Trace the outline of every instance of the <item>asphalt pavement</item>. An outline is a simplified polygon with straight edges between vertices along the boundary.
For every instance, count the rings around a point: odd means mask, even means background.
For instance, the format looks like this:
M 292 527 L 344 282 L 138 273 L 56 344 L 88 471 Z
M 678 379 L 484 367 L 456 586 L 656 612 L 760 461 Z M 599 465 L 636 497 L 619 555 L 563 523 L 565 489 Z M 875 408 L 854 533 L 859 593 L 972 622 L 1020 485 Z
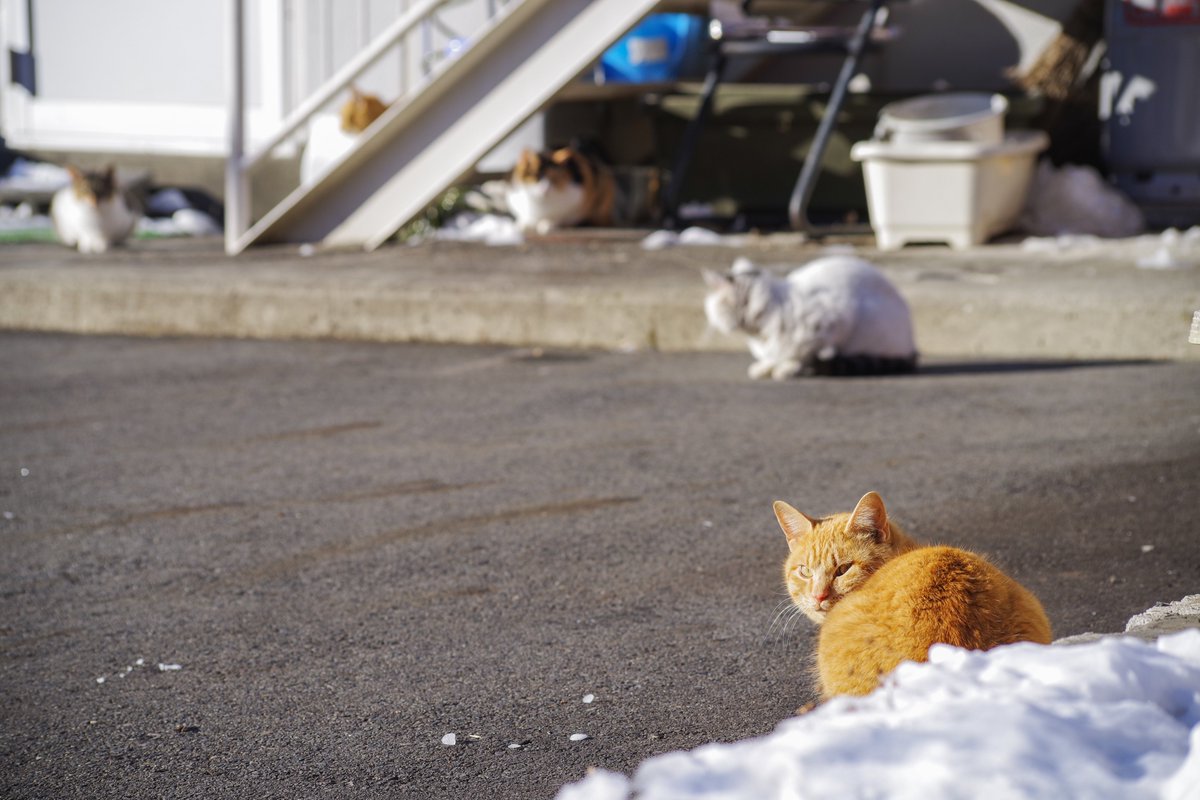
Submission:
M 7 798 L 204 797 L 548 798 L 592 765 L 627 772 L 654 753 L 763 734 L 814 695 L 808 672 L 815 636 L 806 621 L 775 621 L 785 601 L 778 568 L 787 549 L 770 513 L 771 500 L 785 499 L 811 515 L 843 510 L 873 488 L 913 536 L 982 551 L 1043 599 L 1057 636 L 1122 630 L 1128 618 L 1152 605 L 1197 593 L 1200 567 L 1194 520 L 1200 516 L 1200 364 L 1112 359 L 932 358 L 912 376 L 757 383 L 745 379 L 745 353 L 619 352 L 577 349 L 0 333 L 0 531 L 5 546 L 0 581 L 0 796 Z

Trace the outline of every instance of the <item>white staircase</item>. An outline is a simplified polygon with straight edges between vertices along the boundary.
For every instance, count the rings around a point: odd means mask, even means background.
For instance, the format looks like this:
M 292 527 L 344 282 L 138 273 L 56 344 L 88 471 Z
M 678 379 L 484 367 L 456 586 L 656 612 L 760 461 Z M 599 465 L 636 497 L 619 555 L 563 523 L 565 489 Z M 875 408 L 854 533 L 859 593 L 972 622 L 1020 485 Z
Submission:
M 426 80 L 396 102 L 360 136 L 354 146 L 313 181 L 298 188 L 252 225 L 245 216 L 249 203 L 249 170 L 349 85 L 421 19 L 421 15 L 436 10 L 446 0 L 424 0 L 322 86 L 288 118 L 280 132 L 254 154 L 243 156 L 240 126 L 242 100 L 240 82 L 232 86 L 230 159 L 227 171 L 226 250 L 232 255 L 255 243 L 288 242 L 376 248 L 456 182 L 468 174 L 478 160 L 554 97 L 657 4 L 658 0 L 513 0 L 499 8 L 487 27 L 457 57 L 442 64 Z M 234 66 L 240 57 L 240 30 L 231 55 Z M 231 27 L 239 23 L 231 14 Z

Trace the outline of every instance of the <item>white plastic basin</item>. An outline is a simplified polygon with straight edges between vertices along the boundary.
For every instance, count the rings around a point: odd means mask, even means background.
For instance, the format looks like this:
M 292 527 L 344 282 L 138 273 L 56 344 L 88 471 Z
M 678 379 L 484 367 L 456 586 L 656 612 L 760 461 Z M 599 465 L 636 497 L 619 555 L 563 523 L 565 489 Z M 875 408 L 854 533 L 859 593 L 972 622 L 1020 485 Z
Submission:
M 1041 131 L 1010 132 L 998 145 L 966 141 L 881 142 L 872 140 L 854 144 L 850 157 L 863 163 L 870 219 L 880 250 L 893 250 L 914 242 L 942 242 L 958 249 L 969 248 L 1011 228 L 1022 211 L 1032 179 L 1037 155 L 1047 147 L 1050 139 Z

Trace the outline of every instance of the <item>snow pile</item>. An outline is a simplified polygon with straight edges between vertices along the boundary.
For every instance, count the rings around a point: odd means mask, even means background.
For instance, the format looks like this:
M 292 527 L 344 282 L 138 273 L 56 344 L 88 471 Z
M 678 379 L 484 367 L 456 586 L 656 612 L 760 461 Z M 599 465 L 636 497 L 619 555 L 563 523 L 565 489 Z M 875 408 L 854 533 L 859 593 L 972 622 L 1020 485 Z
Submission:
M 631 778 L 600 770 L 561 790 L 557 800 L 685 800 L 760 800 L 764 798 L 1017 798 L 1108 797 L 1194 800 L 1200 796 L 1200 630 L 1188 630 L 1149 644 L 1129 637 L 1111 637 L 1075 646 L 1014 645 L 980 653 L 938 645 L 931 650 L 929 664 L 903 663 L 874 694 L 864 698 L 839 698 L 806 715 L 785 721 L 766 737 L 665 754 L 645 761 Z
M 1126 237 L 1138 235 L 1146 228 L 1142 211 L 1123 194 L 1114 188 L 1091 166 L 1065 165 L 1057 169 L 1047 161 L 1042 161 L 1038 166 L 1019 225 L 1028 233 L 1041 236 L 1055 236 L 1063 234 L 1080 234 L 1110 237 Z

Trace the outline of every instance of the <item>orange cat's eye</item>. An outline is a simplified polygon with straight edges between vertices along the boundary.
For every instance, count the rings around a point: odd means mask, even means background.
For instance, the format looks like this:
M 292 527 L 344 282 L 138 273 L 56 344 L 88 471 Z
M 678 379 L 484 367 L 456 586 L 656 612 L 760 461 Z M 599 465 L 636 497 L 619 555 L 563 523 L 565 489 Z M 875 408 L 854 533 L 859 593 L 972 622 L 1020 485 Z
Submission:
M 835 577 L 839 577 L 843 575 L 853 566 L 853 562 L 848 562 L 839 565 L 835 572 Z
M 801 564 L 796 567 L 796 573 L 801 577 L 806 579 L 811 577 L 812 574 L 810 569 L 805 565 Z

